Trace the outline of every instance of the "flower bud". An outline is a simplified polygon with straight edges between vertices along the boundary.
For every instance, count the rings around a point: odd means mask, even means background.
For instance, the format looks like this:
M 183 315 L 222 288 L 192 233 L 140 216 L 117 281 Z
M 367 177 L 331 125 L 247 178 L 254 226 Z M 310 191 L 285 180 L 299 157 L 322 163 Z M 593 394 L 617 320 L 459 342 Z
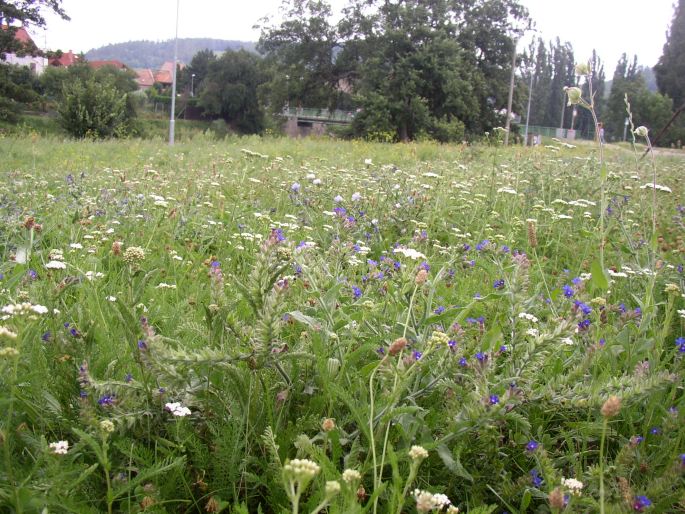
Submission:
M 639 137 L 642 137 L 646 138 L 648 135 L 648 128 L 644 126 L 639 126 L 634 130 L 634 134 Z
M 330 432 L 336 428 L 335 421 L 331 418 L 326 418 L 322 423 L 322 430 L 326 432 Z
M 394 356 L 401 352 L 406 346 L 408 342 L 404 337 L 395 340 L 390 346 L 388 351 L 389 355 Z
M 327 364 L 327 370 L 330 376 L 333 378 L 337 375 L 340 369 L 341 365 L 341 363 L 339 359 L 332 357 L 328 359 Z
M 588 64 L 589 63 L 577 63 L 575 67 L 575 71 L 576 75 L 578 75 L 585 76 L 590 74 L 590 68 Z
M 570 106 L 572 105 L 579 104 L 581 101 L 582 92 L 580 88 L 576 87 L 565 87 L 565 90 L 568 97 L 568 104 L 566 104 Z

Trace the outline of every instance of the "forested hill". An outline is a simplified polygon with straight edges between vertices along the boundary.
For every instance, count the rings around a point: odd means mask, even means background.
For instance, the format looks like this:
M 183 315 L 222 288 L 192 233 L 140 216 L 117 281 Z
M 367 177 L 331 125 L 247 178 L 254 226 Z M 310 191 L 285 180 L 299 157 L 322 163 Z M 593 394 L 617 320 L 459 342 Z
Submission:
M 174 47 L 174 39 L 164 41 L 152 41 L 142 40 L 113 44 L 90 50 L 85 54 L 87 60 L 119 60 L 132 68 L 148 68 L 157 69 L 166 61 L 173 61 Z M 178 38 L 178 58 L 180 62 L 189 63 L 197 52 L 206 49 L 215 51 L 236 50 L 242 48 L 253 52 L 256 44 L 249 42 L 203 38 Z

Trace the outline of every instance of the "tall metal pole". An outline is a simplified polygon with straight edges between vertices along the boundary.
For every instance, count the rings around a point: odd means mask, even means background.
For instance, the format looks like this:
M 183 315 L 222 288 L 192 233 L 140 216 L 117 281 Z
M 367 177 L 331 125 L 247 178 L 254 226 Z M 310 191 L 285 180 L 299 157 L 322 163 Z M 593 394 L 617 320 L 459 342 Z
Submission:
M 533 83 L 534 74 L 534 70 L 531 70 L 531 75 L 529 87 L 529 95 L 527 107 L 526 118 L 525 131 L 524 142 L 524 146 L 528 146 L 528 142 L 529 120 L 531 103 Z
M 179 10 L 180 0 L 177 0 L 176 22 L 176 26 L 174 50 L 173 70 L 172 75 L 172 83 L 171 104 L 170 115 L 169 138 L 169 146 L 174 146 L 175 120 L 175 102 L 176 98 L 177 64 L 178 36 L 178 32 Z
M 511 112 L 512 107 L 515 78 L 516 59 L 517 53 L 516 43 L 515 41 L 513 52 L 512 63 L 512 67 L 510 81 L 510 85 L 508 99 L 506 118 L 505 127 L 505 131 L 504 146 L 508 145 L 510 124 Z

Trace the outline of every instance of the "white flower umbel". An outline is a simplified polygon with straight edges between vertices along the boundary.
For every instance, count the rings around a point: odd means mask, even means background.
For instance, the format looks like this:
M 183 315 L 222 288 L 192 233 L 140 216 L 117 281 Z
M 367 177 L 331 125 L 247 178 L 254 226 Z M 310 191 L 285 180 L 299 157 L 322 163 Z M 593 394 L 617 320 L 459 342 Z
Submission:
M 64 440 L 55 442 L 49 444 L 49 448 L 56 454 L 63 455 L 67 454 L 69 447 L 69 442 Z
M 165 409 L 171 412 L 175 416 L 180 417 L 184 417 L 190 415 L 191 411 L 186 407 L 182 406 L 181 402 L 171 402 L 165 404 Z
M 580 496 L 584 485 L 583 483 L 573 478 L 569 478 L 567 479 L 562 477 L 561 481 L 562 485 L 566 487 L 572 495 L 576 496 Z

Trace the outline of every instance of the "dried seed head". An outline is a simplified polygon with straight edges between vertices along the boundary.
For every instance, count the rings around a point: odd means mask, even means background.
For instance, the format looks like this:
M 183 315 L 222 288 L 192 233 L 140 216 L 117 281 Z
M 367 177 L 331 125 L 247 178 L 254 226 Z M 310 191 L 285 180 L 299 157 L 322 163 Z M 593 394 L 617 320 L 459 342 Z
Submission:
M 536 228 L 536 224 L 534 220 L 527 220 L 527 230 L 529 246 L 532 248 L 536 248 L 538 243 L 537 236 Z
M 619 414 L 621 407 L 621 400 L 616 396 L 612 395 L 605 401 L 601 409 L 601 413 L 604 417 L 608 418 L 613 417 Z
M 389 355 L 394 356 L 400 353 L 406 346 L 408 342 L 404 337 L 395 340 L 390 346 L 388 351 Z
M 326 432 L 329 432 L 335 429 L 336 427 L 335 421 L 331 418 L 326 418 L 322 423 L 322 430 Z
M 415 278 L 415 284 L 418 285 L 423 285 L 427 280 L 428 276 L 428 272 L 424 269 L 420 269 L 416 275 Z
M 548 497 L 549 503 L 551 508 L 556 509 L 564 509 L 564 495 L 562 490 L 558 487 L 549 493 Z

